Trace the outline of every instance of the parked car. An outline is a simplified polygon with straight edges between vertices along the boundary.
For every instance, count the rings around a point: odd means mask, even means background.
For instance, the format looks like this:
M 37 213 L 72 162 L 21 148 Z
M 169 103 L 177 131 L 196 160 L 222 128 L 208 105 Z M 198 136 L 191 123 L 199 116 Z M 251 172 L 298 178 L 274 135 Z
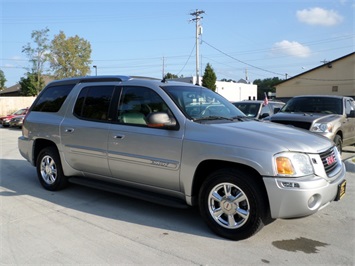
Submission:
M 1 123 L 3 127 L 9 127 L 10 125 L 10 120 L 15 117 L 23 115 L 26 115 L 28 111 L 29 108 L 25 108 L 21 109 L 9 115 L 2 117 L 0 117 L 0 123 Z
M 22 128 L 23 122 L 25 115 L 19 115 L 21 116 L 17 116 L 11 119 L 9 123 L 10 128 L 11 127 L 15 127 Z
M 36 168 L 39 181 L 44 188 L 51 191 L 60 190 L 70 182 L 120 193 L 129 196 L 171 206 L 198 206 L 204 221 L 217 235 L 235 240 L 248 238 L 274 219 L 302 217 L 313 214 L 333 201 L 339 201 L 346 192 L 345 168 L 337 149 L 330 140 L 303 130 L 268 122 L 257 121 L 250 119 L 223 97 L 204 87 L 178 82 L 122 76 L 99 76 L 60 80 L 48 84 L 37 97 L 23 123 L 22 135 L 18 140 L 19 152 Z
M 260 100 L 246 100 L 244 101 L 233 102 L 233 106 L 234 105 L 239 109 L 247 116 L 251 118 L 259 119 L 263 119 L 272 115 L 276 112 L 280 110 L 281 108 L 285 103 L 276 101 L 269 101 L 266 105 L 264 101 Z
M 290 125 L 308 130 L 324 136 L 334 141 L 340 152 L 342 152 L 342 146 L 355 145 L 355 103 L 352 97 L 321 95 L 304 95 L 302 96 L 297 96 L 289 100 L 285 106 L 276 114 L 270 117 L 270 121 L 278 123 Z

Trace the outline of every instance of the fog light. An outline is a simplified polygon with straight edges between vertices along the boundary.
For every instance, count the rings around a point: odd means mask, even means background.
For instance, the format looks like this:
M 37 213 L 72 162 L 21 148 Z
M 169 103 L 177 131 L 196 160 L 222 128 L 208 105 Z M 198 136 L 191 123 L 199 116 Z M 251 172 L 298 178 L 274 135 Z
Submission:
M 318 194 L 314 194 L 316 195 L 311 196 L 308 201 L 308 207 L 311 209 L 316 209 L 320 206 L 321 202 L 321 196 Z
M 288 182 L 282 182 L 283 187 L 290 188 L 300 188 L 299 184 L 298 183 Z

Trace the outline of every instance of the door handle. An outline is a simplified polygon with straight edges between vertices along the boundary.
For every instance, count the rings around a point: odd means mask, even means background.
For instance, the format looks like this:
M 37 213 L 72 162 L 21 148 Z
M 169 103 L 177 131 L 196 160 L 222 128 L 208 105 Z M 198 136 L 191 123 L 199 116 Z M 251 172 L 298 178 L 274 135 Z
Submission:
M 115 135 L 114 138 L 117 139 L 122 139 L 126 136 L 124 135 Z
M 72 128 L 69 128 L 65 129 L 66 134 L 67 133 L 71 133 L 74 132 L 74 129 Z

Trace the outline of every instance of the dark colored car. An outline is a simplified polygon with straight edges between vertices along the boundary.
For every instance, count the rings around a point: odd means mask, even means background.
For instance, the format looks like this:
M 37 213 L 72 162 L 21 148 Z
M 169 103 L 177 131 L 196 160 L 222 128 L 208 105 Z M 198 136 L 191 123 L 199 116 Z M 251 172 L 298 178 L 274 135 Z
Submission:
M 302 96 L 297 96 L 289 100 L 285 106 L 276 114 L 270 117 L 270 121 L 273 122 L 290 125 L 301 128 L 306 129 L 324 136 L 334 141 L 340 152 L 342 151 L 342 146 L 355 145 L 355 101 L 350 97 L 328 95 L 306 95 Z
M 25 115 L 19 115 L 21 116 L 17 116 L 11 119 L 9 123 L 10 128 L 11 127 L 15 127 L 22 128 L 23 122 Z
M 243 101 L 233 102 L 233 106 L 234 105 L 239 109 L 247 116 L 251 118 L 262 119 L 263 119 L 272 115 L 282 108 L 283 107 L 285 103 L 281 102 L 273 101 L 269 101 L 266 105 L 264 101 L 260 100 L 249 100 L 247 101 Z
M 26 115 L 28 111 L 28 108 L 25 108 L 21 109 L 9 115 L 2 117 L 0 117 L 0 123 L 1 123 L 3 127 L 9 127 L 10 125 L 10 120 L 15 117 L 19 116 Z

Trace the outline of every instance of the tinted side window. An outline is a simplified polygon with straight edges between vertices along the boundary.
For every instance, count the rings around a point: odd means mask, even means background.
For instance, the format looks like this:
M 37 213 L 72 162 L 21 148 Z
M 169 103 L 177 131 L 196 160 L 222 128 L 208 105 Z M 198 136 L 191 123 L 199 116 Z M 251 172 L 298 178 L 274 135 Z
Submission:
M 113 94 L 114 90 L 114 86 L 92 86 L 90 87 L 86 87 L 82 89 L 78 97 L 74 107 L 74 113 L 77 117 L 90 120 L 105 121 L 108 119 L 108 115 L 110 104 Z
M 48 112 L 58 112 L 68 95 L 75 84 L 69 84 L 71 85 L 66 85 L 47 87 L 43 93 L 42 93 L 36 101 L 32 109 L 32 111 Z

